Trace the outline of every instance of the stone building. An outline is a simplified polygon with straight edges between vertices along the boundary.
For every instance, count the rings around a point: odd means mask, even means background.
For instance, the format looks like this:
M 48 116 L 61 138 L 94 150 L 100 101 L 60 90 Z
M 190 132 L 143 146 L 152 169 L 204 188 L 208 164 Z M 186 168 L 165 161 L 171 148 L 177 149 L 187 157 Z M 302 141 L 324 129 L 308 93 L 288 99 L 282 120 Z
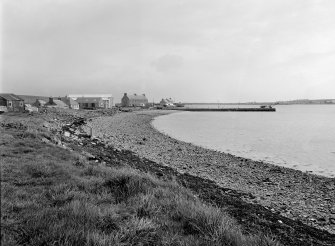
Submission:
M 127 93 L 124 93 L 124 95 L 121 100 L 121 106 L 124 107 L 142 107 L 147 105 L 148 104 L 148 100 L 145 95 L 146 94 L 138 95 L 137 94 L 131 95 L 127 95 Z
M 7 111 L 22 112 L 24 111 L 24 100 L 16 95 L 14 94 L 0 93 L 0 106 L 7 109 Z

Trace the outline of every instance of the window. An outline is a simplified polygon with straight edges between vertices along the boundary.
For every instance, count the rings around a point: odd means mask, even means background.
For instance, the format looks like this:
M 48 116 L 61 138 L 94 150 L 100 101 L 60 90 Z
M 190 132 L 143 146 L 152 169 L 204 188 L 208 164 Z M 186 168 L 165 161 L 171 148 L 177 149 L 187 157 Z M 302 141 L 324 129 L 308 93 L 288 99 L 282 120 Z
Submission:
M 12 102 L 10 101 L 8 101 L 8 106 L 11 107 L 12 107 Z
M 23 107 L 21 106 L 23 106 L 23 102 L 21 101 L 19 102 L 19 106 Z

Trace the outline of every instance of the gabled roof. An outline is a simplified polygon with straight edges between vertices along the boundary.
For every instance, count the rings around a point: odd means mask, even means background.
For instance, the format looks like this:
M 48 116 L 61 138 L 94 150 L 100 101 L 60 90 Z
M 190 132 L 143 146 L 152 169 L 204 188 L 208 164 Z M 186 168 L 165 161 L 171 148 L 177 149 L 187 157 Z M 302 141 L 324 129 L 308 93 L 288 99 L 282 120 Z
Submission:
M 53 100 L 53 101 L 57 106 L 64 107 L 68 107 L 68 105 L 62 101 L 60 100 Z
M 67 99 L 69 100 L 70 105 L 79 105 L 77 101 L 76 101 L 71 98 Z
M 133 99 L 140 100 L 147 100 L 146 96 L 144 95 L 127 95 L 127 96 L 130 100 L 132 99 L 135 100 Z
M 163 99 L 162 98 L 161 103 L 169 103 L 173 104 L 174 103 L 172 99 L 170 98 L 165 98 L 167 99 Z
M 23 99 L 25 103 L 27 103 L 31 104 L 35 103 L 37 99 L 42 100 L 44 100 L 46 103 L 49 99 L 49 97 L 42 96 L 26 95 L 18 95 L 19 97 Z
M 68 105 L 62 101 L 61 100 L 53 99 L 53 104 L 52 104 L 49 102 L 46 103 L 45 106 L 53 106 L 65 108 L 68 108 Z
M 62 101 L 69 105 L 79 105 L 78 102 L 73 99 L 69 97 L 64 97 L 63 96 Z
M 14 94 L 0 93 L 0 97 L 4 98 L 5 100 L 16 101 L 24 101 L 23 99 L 19 97 Z

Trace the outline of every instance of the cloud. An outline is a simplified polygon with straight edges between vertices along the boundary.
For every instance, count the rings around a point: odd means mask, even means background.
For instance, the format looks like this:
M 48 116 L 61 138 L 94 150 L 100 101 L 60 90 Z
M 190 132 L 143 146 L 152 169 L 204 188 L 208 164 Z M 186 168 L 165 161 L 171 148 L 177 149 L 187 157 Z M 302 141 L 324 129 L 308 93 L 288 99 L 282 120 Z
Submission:
M 23 94 L 34 94 L 54 92 L 58 95 L 89 91 L 98 93 L 105 88 L 110 93 L 122 95 L 125 91 L 150 94 L 155 98 L 176 96 L 180 100 L 197 101 L 208 101 L 212 100 L 229 101 L 284 99 L 289 94 L 290 99 L 313 84 L 314 87 L 328 85 L 328 90 L 314 90 L 316 97 L 329 97 L 335 89 L 329 82 L 334 78 L 333 64 L 335 45 L 335 15 L 335 2 L 327 0 L 275 0 L 235 1 L 173 0 L 169 1 L 141 0 L 136 1 L 128 0 L 4 0 L 2 24 L 2 64 L 1 90 Z

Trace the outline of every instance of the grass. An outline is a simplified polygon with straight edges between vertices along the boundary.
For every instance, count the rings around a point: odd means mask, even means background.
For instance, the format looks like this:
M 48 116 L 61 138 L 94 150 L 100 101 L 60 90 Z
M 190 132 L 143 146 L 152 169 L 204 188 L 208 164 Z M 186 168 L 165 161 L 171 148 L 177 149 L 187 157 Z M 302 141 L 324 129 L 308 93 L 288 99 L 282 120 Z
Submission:
M 185 245 L 262 245 L 275 246 L 280 244 L 265 235 L 249 235 L 243 234 L 240 226 L 220 208 L 207 205 L 202 202 L 189 191 L 174 182 L 162 181 L 146 173 L 142 173 L 127 167 L 117 168 L 89 162 L 86 158 L 77 153 L 48 144 L 41 143 L 41 139 L 50 136 L 48 132 L 37 129 L 28 128 L 22 131 L 1 129 L 0 141 L 1 171 L 1 245 Z

